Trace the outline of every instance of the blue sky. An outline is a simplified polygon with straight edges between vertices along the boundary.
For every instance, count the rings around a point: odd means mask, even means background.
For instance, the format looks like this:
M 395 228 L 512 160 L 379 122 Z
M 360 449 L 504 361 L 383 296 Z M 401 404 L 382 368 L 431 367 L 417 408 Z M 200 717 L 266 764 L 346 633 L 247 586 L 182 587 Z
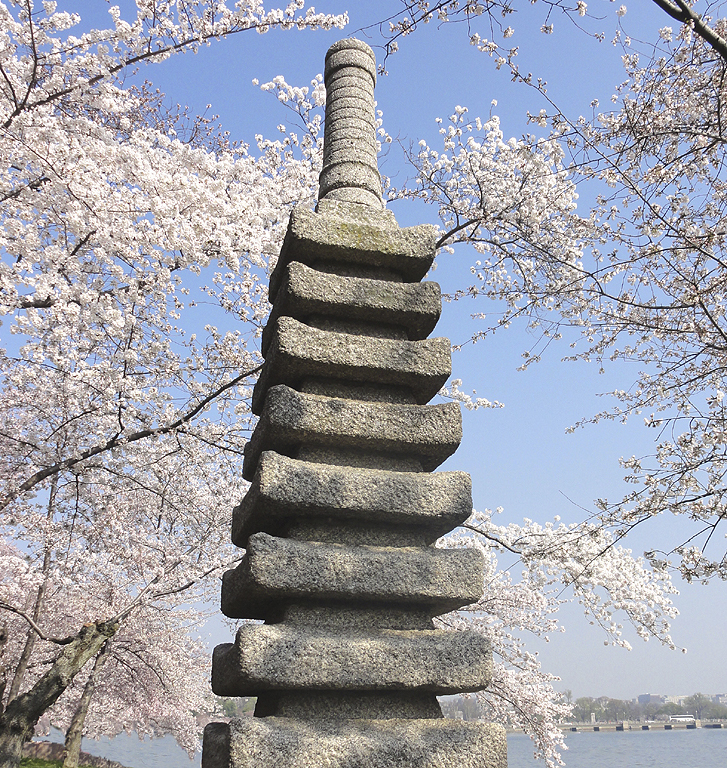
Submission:
M 472 474 L 476 509 L 503 507 L 502 522 L 527 517 L 543 522 L 558 514 L 567 522 L 581 520 L 596 497 L 618 498 L 624 491 L 618 457 L 650 453 L 654 433 L 635 422 L 625 425 L 605 423 L 566 435 L 567 426 L 608 406 L 598 394 L 631 382 L 636 371 L 622 365 L 599 377 L 595 366 L 559 362 L 568 346 L 552 347 L 542 362 L 520 373 L 521 353 L 534 343 L 522 327 L 514 327 L 492 340 L 468 347 L 453 356 L 454 374 L 482 396 L 505 403 L 503 410 L 465 413 L 463 446 L 443 468 L 464 469 Z M 396 2 L 317 2 L 317 11 L 351 11 L 351 24 L 346 32 L 274 32 L 262 36 L 251 31 L 140 71 L 171 99 L 201 112 L 209 103 L 233 138 L 253 142 L 256 132 L 274 137 L 276 124 L 288 122 L 290 114 L 269 94 L 262 93 L 250 82 L 257 77 L 262 83 L 282 73 L 290 83 L 305 85 L 322 69 L 326 49 L 338 39 L 386 17 Z M 685 656 L 632 638 L 633 652 L 603 647 L 603 635 L 587 625 L 577 607 L 566 611 L 567 632 L 546 643 L 534 643 L 546 669 L 563 677 L 559 689 L 570 688 L 575 695 L 606 695 L 629 699 L 641 693 L 727 692 L 727 670 L 714 660 L 722 658 L 727 626 L 724 610 L 727 584 L 684 588 L 678 602 L 682 615 L 674 624 L 674 640 L 690 650 Z M 471 114 L 487 116 L 494 98 L 506 137 L 527 133 L 526 114 L 544 107 L 533 90 L 513 84 L 505 71 L 497 72 L 491 60 L 467 44 L 467 31 L 463 24 L 440 30 L 433 24 L 401 42 L 401 50 L 388 61 L 388 76 L 379 78 L 376 94 L 388 132 L 406 144 L 421 138 L 436 142 L 436 117 L 446 118 L 457 104 L 468 106 Z M 605 106 L 615 86 L 623 78 L 618 47 L 592 40 L 565 18 L 554 17 L 554 34 L 546 36 L 538 32 L 547 12 L 543 4 L 527 5 L 507 21 L 517 30 L 510 43 L 520 46 L 519 66 L 549 81 L 549 95 L 571 115 L 589 114 L 594 97 Z M 473 326 L 468 313 L 488 310 L 481 300 L 446 304 L 436 334 L 464 342 Z M 475 256 L 463 249 L 453 256 L 442 254 L 433 277 L 446 291 L 469 284 L 469 267 Z M 630 9 L 622 22 L 634 37 L 654 41 L 658 27 L 669 23 L 649 2 Z M 660 517 L 650 531 L 639 533 L 627 542 L 637 553 L 667 541 L 679 524 Z M 436 220 L 433 209 L 398 202 L 392 208 L 402 226 Z M 101 0 L 64 0 L 59 6 L 77 10 L 86 18 L 105 25 L 107 4 Z M 610 39 L 616 24 L 614 3 L 589 3 L 591 11 L 603 18 L 586 23 Z M 393 148 L 380 167 L 399 184 L 407 173 Z M 381 53 L 376 28 L 356 33 Z

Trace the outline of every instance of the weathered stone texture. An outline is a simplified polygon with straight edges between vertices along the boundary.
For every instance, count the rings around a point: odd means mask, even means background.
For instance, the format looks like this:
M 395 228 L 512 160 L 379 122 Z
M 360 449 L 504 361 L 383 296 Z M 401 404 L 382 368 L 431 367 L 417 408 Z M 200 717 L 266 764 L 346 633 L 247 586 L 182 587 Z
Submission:
M 420 461 L 425 471 L 432 471 L 456 450 L 461 440 L 461 413 L 457 404 L 451 403 L 424 406 L 361 402 L 302 393 L 284 385 L 277 385 L 268 390 L 259 423 L 245 450 L 243 473 L 245 479 L 252 480 L 260 454 L 267 449 L 288 455 L 302 445 L 355 449 L 364 452 L 384 454 L 406 454 Z
M 442 695 L 484 689 L 491 681 L 492 665 L 489 643 L 482 635 L 471 631 L 426 630 L 422 631 L 388 630 L 348 631 L 293 627 L 282 624 L 245 625 L 238 630 L 234 644 L 216 646 L 214 651 L 212 684 L 214 693 L 221 696 L 254 696 L 268 690 L 358 690 L 399 691 L 414 690 Z
M 305 377 L 324 377 L 348 381 L 403 386 L 410 389 L 416 402 L 427 403 L 440 390 L 451 374 L 450 345 L 447 339 L 441 338 L 412 341 L 376 338 L 317 329 L 289 317 L 280 317 L 277 321 L 275 331 L 266 355 L 266 364 L 253 392 L 252 411 L 260 415 L 266 393 L 270 386 L 283 383 L 296 388 Z
M 433 282 L 406 283 L 364 278 L 349 277 L 317 271 L 298 262 L 292 262 L 288 266 L 272 312 L 263 334 L 262 349 L 266 353 L 279 316 L 288 316 L 303 320 L 315 316 L 335 318 L 347 321 L 363 321 L 402 327 L 409 340 L 423 339 L 432 331 L 439 317 L 441 308 L 441 294 L 438 284 Z
M 435 694 L 427 692 L 413 691 L 288 691 L 284 692 L 267 692 L 258 697 L 255 711 L 257 716 L 267 717 L 274 716 L 308 719 L 381 719 L 385 720 L 400 719 L 439 719 L 443 716 Z
M 431 611 L 426 605 L 422 606 L 378 604 L 348 605 L 337 603 L 324 604 L 308 603 L 292 603 L 283 608 L 281 612 L 281 621 L 287 624 L 328 629 L 358 630 L 362 631 L 372 629 L 430 630 L 434 628 Z
M 234 721 L 227 726 L 216 724 L 205 729 L 205 756 L 210 743 L 209 754 L 225 753 L 225 749 L 215 749 L 217 741 L 229 746 L 229 761 L 222 762 L 203 761 L 202 768 L 258 768 L 262 766 L 278 766 L 288 768 L 420 768 L 507 768 L 505 731 L 501 726 L 439 719 L 423 720 L 343 720 L 305 721 L 289 718 L 270 717 Z
M 317 212 L 297 208 L 293 210 L 281 253 L 270 280 L 269 297 L 274 304 L 286 267 L 294 261 L 311 266 L 325 267 L 324 271 L 330 271 L 338 265 L 345 275 L 344 267 L 354 270 L 357 266 L 371 269 L 366 277 L 374 277 L 380 269 L 387 275 L 397 274 L 406 282 L 415 282 L 422 279 L 432 264 L 439 235 L 438 230 L 429 224 L 400 229 L 389 211 L 376 212 L 363 206 L 347 206 L 341 203 L 321 201 Z
M 286 539 L 258 533 L 249 538 L 246 557 L 237 568 L 226 572 L 223 579 L 222 611 L 231 618 L 267 619 L 275 602 L 291 600 L 339 601 L 357 605 L 375 603 L 430 607 L 432 615 L 442 614 L 476 602 L 482 593 L 483 561 L 481 553 L 472 549 L 446 550 L 427 547 L 394 547 L 352 546 Z
M 427 534 L 430 543 L 466 520 L 472 512 L 471 483 L 469 476 L 465 472 L 417 473 L 347 467 L 300 461 L 269 451 L 260 456 L 251 488 L 233 514 L 233 542 L 244 548 L 249 535 L 258 530 L 279 536 L 291 520 L 326 518 L 332 523 L 351 521 L 372 524 L 382 523 L 414 527 Z

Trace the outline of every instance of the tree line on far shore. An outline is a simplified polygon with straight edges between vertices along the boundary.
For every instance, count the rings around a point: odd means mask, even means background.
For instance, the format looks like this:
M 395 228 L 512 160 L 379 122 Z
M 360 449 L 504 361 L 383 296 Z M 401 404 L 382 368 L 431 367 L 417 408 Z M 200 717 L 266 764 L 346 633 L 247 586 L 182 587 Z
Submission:
M 598 698 L 588 697 L 578 697 L 572 704 L 571 720 L 575 722 L 591 722 L 591 713 L 595 714 L 595 720 L 601 722 L 632 720 L 640 721 L 667 720 L 673 715 L 691 715 L 698 719 L 727 719 L 727 706 L 702 693 L 696 693 L 683 699 L 681 704 L 669 701 L 665 701 L 663 697 L 652 696 L 649 701 L 645 702 L 619 700 L 603 696 Z
M 717 698 L 700 693 L 696 693 L 683 699 L 680 704 L 673 702 L 665 701 L 665 697 L 651 696 L 649 701 L 643 702 L 616 699 L 603 696 L 597 698 L 591 697 L 580 697 L 574 700 L 570 691 L 566 690 L 561 697 L 572 709 L 569 721 L 580 723 L 593 721 L 590 715 L 594 714 L 596 722 L 640 721 L 667 720 L 673 715 L 691 715 L 698 719 L 718 720 L 727 719 L 727 705 L 715 700 Z M 455 696 L 442 701 L 442 710 L 445 717 L 470 721 L 482 719 L 483 713 L 476 698 L 472 696 Z

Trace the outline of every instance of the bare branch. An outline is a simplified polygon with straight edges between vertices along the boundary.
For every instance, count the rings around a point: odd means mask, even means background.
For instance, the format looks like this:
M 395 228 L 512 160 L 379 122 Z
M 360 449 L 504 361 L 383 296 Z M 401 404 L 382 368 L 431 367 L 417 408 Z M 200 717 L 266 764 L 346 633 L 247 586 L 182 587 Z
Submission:
M 25 612 L 3 601 L 0 601 L 0 609 L 4 609 L 17 615 L 24 619 L 41 640 L 54 643 L 60 645 L 68 645 L 76 638 L 72 636 L 64 638 L 59 638 L 45 634 L 32 618 Z

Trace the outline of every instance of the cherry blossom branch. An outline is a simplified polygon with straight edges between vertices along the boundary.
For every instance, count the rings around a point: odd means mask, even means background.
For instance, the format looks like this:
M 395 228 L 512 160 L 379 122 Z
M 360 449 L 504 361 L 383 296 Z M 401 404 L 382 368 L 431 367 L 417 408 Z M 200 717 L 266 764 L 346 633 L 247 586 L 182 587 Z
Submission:
M 465 523 L 463 523 L 460 527 L 473 531 L 484 538 L 500 546 L 514 554 L 521 556 L 523 551 L 515 548 L 505 542 L 500 538 L 485 532 L 476 526 Z
M 151 599 L 155 600 L 180 594 L 194 586 L 208 576 L 222 568 L 227 568 L 233 563 L 241 561 L 243 557 L 237 557 L 230 563 L 220 564 L 216 564 L 198 575 L 195 579 L 191 579 L 178 587 L 166 589 L 157 592 L 153 592 L 153 587 L 180 565 L 181 561 L 176 562 L 172 567 L 167 569 L 164 573 L 160 574 L 153 579 L 143 588 L 133 600 L 112 618 L 108 620 L 111 623 L 119 623 L 126 619 L 133 611 L 136 607 L 140 605 L 148 594 L 152 592 Z
M 136 596 L 125 608 L 117 613 L 110 621 L 113 623 L 119 623 L 128 617 L 138 605 L 140 605 L 145 597 L 158 582 L 172 571 L 179 565 L 179 560 L 169 569 L 153 578 Z
M 20 485 L 17 490 L 7 495 L 0 503 L 0 510 L 5 508 L 16 499 L 39 484 L 49 477 L 71 468 L 88 459 L 121 446 L 140 441 L 148 437 L 155 437 L 174 432 L 189 422 L 223 393 L 238 384 L 244 379 L 255 374 L 261 370 L 262 364 L 239 375 L 204 398 L 191 410 L 170 424 L 165 426 L 140 430 L 125 436 L 118 434 L 103 443 L 81 452 L 78 456 L 64 460 L 42 470 L 38 471 Z
M 173 596 L 181 593 L 189 589 L 203 579 L 215 572 L 223 568 L 229 569 L 233 565 L 242 561 L 243 556 L 234 557 L 229 563 L 215 565 L 199 575 L 194 580 L 190 580 L 178 587 L 153 593 L 153 599 L 158 599 Z
M 695 33 L 707 42 L 722 59 L 727 63 L 727 41 L 715 32 L 691 6 L 683 0 L 652 0 L 656 5 L 675 20 L 683 24 L 691 25 Z
M 146 51 L 122 60 L 117 64 L 81 83 L 77 83 L 63 89 L 56 91 L 41 99 L 30 104 L 28 102 L 35 81 L 34 77 L 30 82 L 25 96 L 8 117 L 2 125 L 5 129 L 9 128 L 15 118 L 28 109 L 45 105 L 67 96 L 82 87 L 92 87 L 110 76 L 116 75 L 123 70 L 149 60 L 162 60 L 168 56 L 195 45 L 216 39 L 251 30 L 266 30 L 271 27 L 283 26 L 284 22 L 276 22 L 264 20 L 242 27 L 229 29 L 223 32 L 219 31 L 199 34 L 185 38 L 178 42 L 155 49 L 151 48 L 153 38 L 148 38 Z M 37 57 L 33 67 L 37 67 Z
M 4 194 L 0 198 L 0 203 L 3 203 L 20 196 L 25 190 L 29 189 L 35 191 L 37 191 L 42 185 L 50 180 L 44 173 L 38 178 L 28 182 L 27 183 L 12 191 Z
M 17 615 L 27 622 L 30 627 L 38 636 L 41 640 L 54 643 L 60 645 L 68 645 L 75 639 L 75 635 L 64 638 L 58 638 L 53 636 L 47 635 L 27 613 L 5 602 L 0 600 L 0 609 L 4 609 Z

